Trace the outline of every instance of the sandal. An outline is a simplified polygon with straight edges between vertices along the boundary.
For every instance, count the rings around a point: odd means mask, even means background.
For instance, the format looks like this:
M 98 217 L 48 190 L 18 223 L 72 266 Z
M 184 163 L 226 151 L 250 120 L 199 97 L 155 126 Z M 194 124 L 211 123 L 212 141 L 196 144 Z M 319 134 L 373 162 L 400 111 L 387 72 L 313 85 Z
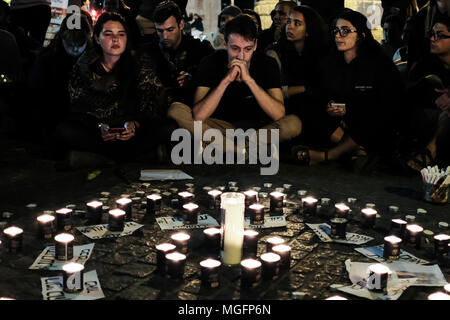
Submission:
M 307 166 L 310 166 L 310 161 L 311 159 L 309 149 L 308 147 L 300 145 L 295 145 L 297 146 L 292 147 L 291 152 L 293 158 L 296 163 Z M 328 151 L 324 150 L 319 150 L 319 152 L 324 152 L 324 160 L 319 162 L 324 163 L 328 162 Z

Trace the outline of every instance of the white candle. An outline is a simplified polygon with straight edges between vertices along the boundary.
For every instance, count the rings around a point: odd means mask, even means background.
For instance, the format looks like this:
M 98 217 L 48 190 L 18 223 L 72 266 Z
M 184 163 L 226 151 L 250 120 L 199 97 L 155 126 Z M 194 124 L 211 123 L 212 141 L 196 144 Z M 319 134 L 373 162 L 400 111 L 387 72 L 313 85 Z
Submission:
M 428 296 L 428 300 L 450 300 L 450 295 L 446 294 L 442 292 L 438 292 L 431 294 Z
M 223 263 L 229 265 L 239 264 L 241 262 L 242 254 L 242 249 L 244 237 L 244 222 L 245 200 L 245 196 L 240 193 L 225 193 L 221 195 L 222 222 L 223 246 L 224 249 L 223 254 Z
M 331 297 L 330 297 L 324 300 L 348 300 L 348 299 L 341 296 L 336 295 Z

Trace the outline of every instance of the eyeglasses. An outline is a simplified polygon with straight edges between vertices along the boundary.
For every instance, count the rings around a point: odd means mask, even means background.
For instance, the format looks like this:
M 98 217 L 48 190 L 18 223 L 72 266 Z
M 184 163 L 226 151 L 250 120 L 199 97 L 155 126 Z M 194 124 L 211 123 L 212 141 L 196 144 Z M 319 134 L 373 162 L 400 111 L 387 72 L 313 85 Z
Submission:
M 332 30 L 332 35 L 335 36 L 339 31 L 339 33 L 341 37 L 345 37 L 350 33 L 354 33 L 358 31 L 356 30 L 352 30 L 346 27 L 338 28 L 337 27 Z
M 429 34 L 429 38 L 430 38 L 436 41 L 444 39 L 449 39 L 450 37 L 450 35 L 445 35 L 441 32 L 440 31 L 436 32 L 434 31 L 430 31 Z

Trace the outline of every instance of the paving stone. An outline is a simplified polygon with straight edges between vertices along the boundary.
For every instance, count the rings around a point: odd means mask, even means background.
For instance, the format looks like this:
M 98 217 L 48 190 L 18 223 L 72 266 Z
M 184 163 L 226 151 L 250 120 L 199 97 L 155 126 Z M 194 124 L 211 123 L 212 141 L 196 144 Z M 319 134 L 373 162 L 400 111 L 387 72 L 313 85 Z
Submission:
M 157 256 L 156 252 L 152 252 L 147 255 L 136 260 L 139 262 L 146 263 L 154 265 L 158 264 L 157 263 Z
M 144 278 L 148 276 L 153 273 L 156 269 L 156 267 L 145 264 L 139 263 L 132 263 L 134 264 L 130 264 L 124 265 L 117 269 L 115 271 L 116 274 L 122 274 L 129 275 L 136 278 Z
M 127 264 L 133 261 L 135 259 L 134 258 L 128 255 L 121 254 L 117 252 L 110 256 L 105 256 L 102 260 L 102 262 L 109 264 L 120 266 Z
M 178 294 L 178 298 L 181 300 L 197 300 L 197 296 L 193 294 L 186 292 L 182 291 Z
M 131 300 L 154 300 L 158 299 L 159 296 L 161 292 L 162 291 L 151 287 L 140 285 L 134 285 L 123 291 L 119 294 L 117 296 L 118 299 Z
M 106 289 L 112 291 L 117 292 L 121 291 L 130 286 L 138 280 L 134 277 L 123 275 L 115 277 L 101 277 L 101 285 L 102 289 Z

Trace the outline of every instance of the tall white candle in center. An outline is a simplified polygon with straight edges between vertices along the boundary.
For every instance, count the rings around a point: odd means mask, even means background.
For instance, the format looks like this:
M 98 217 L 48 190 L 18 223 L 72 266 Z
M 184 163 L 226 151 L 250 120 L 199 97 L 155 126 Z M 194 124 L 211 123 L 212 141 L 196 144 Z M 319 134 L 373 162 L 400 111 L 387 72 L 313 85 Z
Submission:
M 242 254 L 242 249 L 244 237 L 244 222 L 245 200 L 244 194 L 231 192 L 232 193 L 225 193 L 221 195 L 221 222 L 223 242 L 223 252 L 222 259 L 224 264 L 231 265 L 239 264 L 241 262 Z

